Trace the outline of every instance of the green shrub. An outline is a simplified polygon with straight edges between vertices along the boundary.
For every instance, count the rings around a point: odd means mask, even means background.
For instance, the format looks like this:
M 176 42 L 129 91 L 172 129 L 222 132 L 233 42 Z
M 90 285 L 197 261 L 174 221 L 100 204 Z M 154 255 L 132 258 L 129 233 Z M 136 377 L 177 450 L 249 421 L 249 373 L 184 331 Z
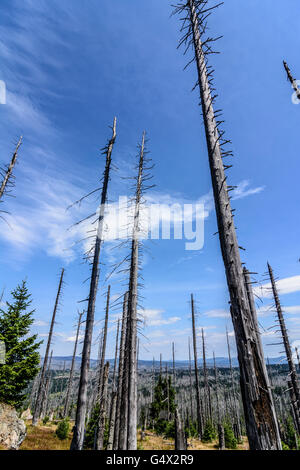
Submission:
M 225 423 L 224 426 L 225 445 L 225 447 L 228 449 L 236 449 L 237 447 L 237 439 L 235 438 L 233 430 L 231 424 L 227 423 Z
M 205 426 L 202 438 L 202 442 L 212 442 L 215 438 L 216 440 L 216 432 L 213 425 L 211 421 L 207 421 L 207 422 Z
M 68 437 L 70 429 L 70 427 L 69 418 L 66 418 L 60 422 L 56 430 L 56 434 L 57 436 L 60 440 L 64 440 Z
M 42 421 L 45 426 L 49 421 L 50 420 L 49 416 L 45 416 L 43 419 L 43 421 Z
M 282 441 L 282 450 L 290 450 L 289 446 Z

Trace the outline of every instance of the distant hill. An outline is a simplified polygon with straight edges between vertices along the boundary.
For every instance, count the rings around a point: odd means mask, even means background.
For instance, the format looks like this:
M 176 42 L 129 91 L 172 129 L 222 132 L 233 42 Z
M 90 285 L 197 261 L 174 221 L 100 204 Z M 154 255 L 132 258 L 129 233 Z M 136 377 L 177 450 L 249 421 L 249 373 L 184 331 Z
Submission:
M 72 360 L 72 356 L 56 356 L 52 358 L 51 370 L 61 370 L 65 367 L 66 369 L 70 369 Z M 225 368 L 229 367 L 229 362 L 228 358 L 224 357 L 216 357 L 216 363 L 217 367 L 221 368 Z M 270 365 L 281 364 L 287 364 L 285 357 L 281 356 L 279 357 L 269 358 Z M 139 362 L 139 368 L 146 369 L 151 369 L 153 364 L 152 361 L 140 359 Z M 189 362 L 186 360 L 176 360 L 175 365 L 177 369 L 184 369 L 189 367 Z M 81 361 L 81 357 L 77 356 L 75 360 L 75 368 L 77 371 L 80 367 Z M 163 361 L 163 366 L 164 368 L 167 364 L 169 369 L 172 367 L 172 360 Z M 207 358 L 207 367 L 213 367 L 213 358 Z M 97 366 L 97 360 L 91 359 L 90 363 L 90 367 L 93 368 Z M 237 358 L 232 358 L 232 363 L 233 367 L 238 367 L 238 362 Z M 155 361 L 155 368 L 159 368 L 159 361 Z M 199 366 L 201 367 L 203 363 L 202 358 L 198 362 Z M 108 360 L 112 365 L 114 361 L 112 358 Z

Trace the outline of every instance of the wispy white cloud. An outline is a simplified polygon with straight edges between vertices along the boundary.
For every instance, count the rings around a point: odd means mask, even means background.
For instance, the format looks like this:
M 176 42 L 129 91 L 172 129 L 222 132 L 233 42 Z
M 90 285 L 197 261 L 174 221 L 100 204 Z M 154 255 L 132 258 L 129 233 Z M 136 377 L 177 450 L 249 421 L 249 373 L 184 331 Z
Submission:
M 204 313 L 207 317 L 214 318 L 230 318 L 230 312 L 224 309 L 213 309 L 215 310 L 210 310 Z
M 144 310 L 140 310 L 139 312 L 144 319 L 145 325 L 145 326 L 150 327 L 155 326 L 168 325 L 173 324 L 181 320 L 181 318 L 176 316 L 165 318 L 163 316 L 164 310 L 150 309 L 146 309 Z
M 257 194 L 263 191 L 266 187 L 262 186 L 252 188 L 248 186 L 250 186 L 250 181 L 248 180 L 244 180 L 238 184 L 236 189 L 232 192 L 232 199 L 235 200 L 241 199 L 247 197 L 251 195 Z
M 298 276 L 294 276 L 278 280 L 276 283 L 280 295 L 288 294 L 300 291 L 300 275 Z M 253 290 L 256 295 L 262 298 L 271 298 L 272 296 L 271 283 L 267 283 L 260 286 L 255 286 Z

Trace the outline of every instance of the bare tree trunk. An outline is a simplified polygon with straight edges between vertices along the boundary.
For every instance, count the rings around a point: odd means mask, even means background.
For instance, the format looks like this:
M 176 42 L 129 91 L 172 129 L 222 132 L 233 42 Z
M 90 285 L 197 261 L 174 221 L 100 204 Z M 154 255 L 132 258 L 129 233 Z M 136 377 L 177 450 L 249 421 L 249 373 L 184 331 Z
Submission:
M 85 421 L 86 414 L 87 400 L 88 379 L 90 362 L 90 357 L 94 320 L 95 305 L 98 287 L 100 251 L 103 238 L 104 217 L 108 186 L 111 163 L 111 159 L 113 148 L 116 138 L 116 117 L 113 124 L 112 136 L 105 150 L 106 158 L 106 162 L 101 198 L 100 214 L 99 215 L 92 270 L 86 320 L 86 325 L 84 341 L 82 353 L 82 358 L 78 396 L 76 415 L 73 437 L 70 450 L 82 450 L 83 445 Z
M 128 292 L 126 292 L 124 300 L 124 304 L 126 323 L 126 332 L 124 350 L 123 365 L 121 391 L 120 389 L 121 397 L 121 404 L 119 414 L 119 435 L 118 450 L 127 450 L 128 419 L 128 392 L 129 370 L 128 365 L 129 343 L 128 313 Z M 123 311 L 123 319 L 124 317 L 124 309 Z
M 42 404 L 40 418 L 42 421 L 47 414 L 48 403 L 49 397 L 49 391 L 51 380 L 51 365 L 52 361 L 53 351 L 51 351 L 49 363 L 47 373 L 47 377 L 45 389 L 45 395 L 44 400 Z
M 215 378 L 216 390 L 217 411 L 217 419 L 218 427 L 221 423 L 221 415 L 220 411 L 219 394 L 219 386 L 218 375 L 218 371 L 216 366 L 215 353 L 213 353 L 214 367 Z
M 22 136 L 21 136 L 18 142 L 14 153 L 10 163 L 4 175 L 3 180 L 1 184 L 0 191 L 0 200 L 1 200 L 4 194 L 8 184 L 10 180 L 13 176 L 12 174 L 17 158 L 19 147 L 21 146 L 22 142 Z
M 196 394 L 197 410 L 197 418 L 199 438 L 201 439 L 202 438 L 203 428 L 203 422 L 201 405 L 200 390 L 198 367 L 197 345 L 196 336 L 195 316 L 194 303 L 193 294 L 191 294 L 191 301 L 192 321 L 193 341 L 194 357 L 195 379 Z
M 64 418 L 68 415 L 69 409 L 70 397 L 72 388 L 74 371 L 76 356 L 78 342 L 80 330 L 81 322 L 82 317 L 84 313 L 84 311 L 81 313 L 79 313 L 76 335 L 73 354 L 71 366 L 70 373 L 67 390 L 65 402 L 64 413 Z
M 175 450 L 187 450 L 187 446 L 185 434 L 184 430 L 184 426 L 183 426 L 180 414 L 177 408 L 176 407 L 175 414 Z
M 99 402 L 101 401 L 104 387 L 104 366 L 106 350 L 107 335 L 108 323 L 109 310 L 110 298 L 110 286 L 109 284 L 107 292 L 106 305 L 105 318 L 105 322 L 103 330 L 103 338 L 101 352 L 101 357 L 99 367 L 99 377 L 97 393 L 97 397 L 96 401 Z
M 120 423 L 121 409 L 121 405 L 123 394 L 127 395 L 127 386 L 126 389 L 126 393 L 123 390 L 123 379 L 125 387 L 124 370 L 125 343 L 126 339 L 127 319 L 128 295 L 127 291 L 124 297 L 123 308 L 122 323 L 120 345 L 119 359 L 118 378 L 118 387 L 116 409 L 116 416 L 114 436 L 114 440 L 113 449 L 118 451 L 119 447 L 119 439 Z M 127 423 L 126 426 L 127 429 Z
M 216 118 L 213 107 L 213 98 L 210 87 L 210 74 L 207 68 L 207 62 L 204 50 L 205 45 L 210 52 L 209 42 L 202 43 L 201 34 L 205 28 L 207 12 L 206 7 L 207 1 L 200 1 L 189 0 L 176 10 L 186 12 L 189 28 L 186 33 L 187 42 L 191 39 L 193 45 L 198 74 L 198 80 L 206 137 L 213 189 L 220 242 L 230 296 L 232 316 L 236 339 L 241 377 L 241 385 L 250 449 L 257 450 L 281 449 L 281 443 L 276 419 L 275 410 L 264 363 L 264 358 L 254 330 L 253 322 L 243 280 L 243 273 L 239 249 L 230 201 L 229 192 L 232 188 L 228 187 L 222 158 L 228 154 L 223 151 L 222 145 L 226 143 L 218 129 L 219 123 Z
M 297 83 L 296 79 L 294 79 L 288 66 L 286 62 L 284 61 L 283 60 L 283 64 L 287 74 L 287 77 L 296 93 L 297 94 L 297 98 L 300 100 L 300 90 Z
M 191 419 L 193 420 L 194 413 L 193 410 L 193 393 L 192 378 L 192 374 L 191 357 L 190 340 L 190 336 L 188 339 L 189 363 L 189 370 L 190 388 L 190 405 Z
M 33 416 L 32 425 L 36 426 L 40 416 L 42 404 L 44 399 L 45 389 L 45 375 L 47 367 L 48 360 L 50 348 L 53 332 L 57 310 L 63 283 L 64 267 L 61 272 L 59 284 L 55 302 L 48 338 L 44 359 L 42 368 L 41 373 L 38 391 Z
M 107 446 L 107 450 L 112 450 L 113 448 L 114 433 L 115 427 L 116 412 L 117 396 L 117 392 L 115 383 L 116 377 L 116 370 L 118 350 L 118 346 L 119 328 L 120 321 L 118 318 L 117 327 L 116 343 L 115 352 L 114 365 L 112 381 L 112 391 L 110 407 L 109 430 L 108 442 Z
M 137 307 L 138 285 L 138 271 L 139 249 L 139 224 L 142 183 L 144 164 L 145 138 L 145 131 L 142 137 L 142 141 L 140 147 L 140 154 L 138 172 L 135 200 L 135 207 L 133 229 L 132 237 L 131 254 L 130 272 L 128 296 L 128 314 L 129 348 L 129 370 L 128 393 L 128 423 L 127 446 L 127 450 L 136 450 L 137 446 L 137 365 L 136 356 L 137 334 Z
M 268 269 L 276 308 L 280 327 L 284 346 L 288 363 L 289 369 L 289 374 L 292 387 L 293 390 L 291 395 L 292 401 L 292 405 L 294 409 L 297 426 L 298 433 L 300 433 L 300 393 L 298 379 L 290 345 L 287 331 L 279 297 L 272 269 L 268 262 Z
M 203 359 L 203 371 L 204 375 L 205 395 L 205 401 L 206 415 L 206 419 L 208 419 L 212 422 L 212 408 L 211 403 L 210 390 L 208 380 L 207 368 L 206 363 L 206 353 L 205 346 L 204 331 L 202 327 L 202 339 Z
M 230 371 L 232 390 L 231 402 L 232 402 L 233 415 L 234 423 L 236 424 L 236 428 L 237 432 L 235 433 L 238 440 L 242 439 L 241 438 L 241 433 L 239 417 L 239 406 L 236 394 L 237 393 L 234 380 L 232 364 L 231 353 L 230 348 L 229 337 L 227 327 L 226 328 L 226 332 L 227 342 L 228 352 Z
M 109 363 L 108 361 L 105 365 L 104 369 L 103 378 L 103 390 L 100 405 L 100 411 L 99 416 L 98 429 L 96 443 L 96 450 L 103 450 L 104 442 L 104 438 L 106 419 L 107 394 L 108 383 Z

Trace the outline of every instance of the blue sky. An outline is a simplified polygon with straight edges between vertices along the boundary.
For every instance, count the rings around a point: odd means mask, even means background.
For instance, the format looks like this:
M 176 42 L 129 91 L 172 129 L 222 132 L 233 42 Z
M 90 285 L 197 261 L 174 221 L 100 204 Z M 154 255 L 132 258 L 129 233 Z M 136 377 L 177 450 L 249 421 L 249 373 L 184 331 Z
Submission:
M 68 232 L 66 228 L 97 207 L 97 195 L 79 209 L 65 210 L 71 202 L 98 186 L 104 168 L 100 151 L 110 134 L 109 126 L 117 115 L 117 138 L 113 158 L 120 171 L 113 173 L 109 193 L 110 200 L 116 201 L 119 195 L 130 195 L 129 186 L 122 176 L 132 174 L 137 146 L 143 130 L 147 130 L 156 186 L 151 196 L 157 201 L 186 202 L 206 201 L 205 242 L 202 251 L 187 252 L 181 240 L 148 242 L 143 262 L 144 300 L 146 327 L 141 338 L 141 358 L 171 358 L 171 341 L 176 342 L 176 357 L 187 358 L 187 343 L 191 328 L 189 297 L 192 291 L 197 301 L 198 325 L 206 329 L 208 355 L 226 355 L 225 327 L 232 328 L 228 314 L 228 296 L 216 228 L 216 221 L 210 196 L 211 183 L 197 92 L 190 93 L 196 79 L 195 67 L 182 71 L 188 59 L 176 47 L 180 36 L 178 17 L 169 18 L 172 11 L 169 1 L 155 0 L 147 2 L 117 0 L 112 1 L 54 0 L 2 0 L 0 6 L 0 77 L 7 85 L 7 105 L 0 105 L 1 124 L 0 137 L 1 164 L 7 163 L 20 134 L 24 137 L 16 172 L 15 199 L 7 198 L 2 208 L 10 211 L 7 224 L 1 221 L 0 242 L 1 270 L 0 288 L 5 287 L 5 297 L 26 276 L 36 312 L 35 332 L 46 334 L 55 297 L 60 267 L 66 267 L 65 284 L 53 347 L 55 355 L 70 354 L 73 348 L 74 326 L 79 301 L 87 296 L 88 266 L 82 263 L 82 246 L 74 243 L 83 235 L 82 231 Z M 219 108 L 223 108 L 227 135 L 233 142 L 234 166 L 230 171 L 230 183 L 239 186 L 234 199 L 239 242 L 248 250 L 241 254 L 249 269 L 258 273 L 257 280 L 265 284 L 266 260 L 271 263 L 279 279 L 282 302 L 287 309 L 287 320 L 293 345 L 300 340 L 300 304 L 299 223 L 298 219 L 299 191 L 298 127 L 300 107 L 291 102 L 292 91 L 284 73 L 282 59 L 287 61 L 296 77 L 300 76 L 298 27 L 300 9 L 297 0 L 290 0 L 284 9 L 280 0 L 249 1 L 229 0 L 210 17 L 210 35 L 223 35 L 217 46 L 221 54 L 213 57 Z M 96 356 L 96 341 L 104 311 L 105 277 L 118 255 L 105 243 L 99 295 L 97 304 L 93 356 Z M 263 291 L 265 296 L 259 312 L 264 344 L 276 342 L 269 328 L 274 322 L 267 291 Z M 111 356 L 114 347 L 115 321 L 118 309 L 112 312 L 107 356 Z M 123 288 L 114 276 L 111 280 L 113 297 L 121 293 Z M 265 355 L 276 356 L 283 349 L 279 346 L 266 346 Z

